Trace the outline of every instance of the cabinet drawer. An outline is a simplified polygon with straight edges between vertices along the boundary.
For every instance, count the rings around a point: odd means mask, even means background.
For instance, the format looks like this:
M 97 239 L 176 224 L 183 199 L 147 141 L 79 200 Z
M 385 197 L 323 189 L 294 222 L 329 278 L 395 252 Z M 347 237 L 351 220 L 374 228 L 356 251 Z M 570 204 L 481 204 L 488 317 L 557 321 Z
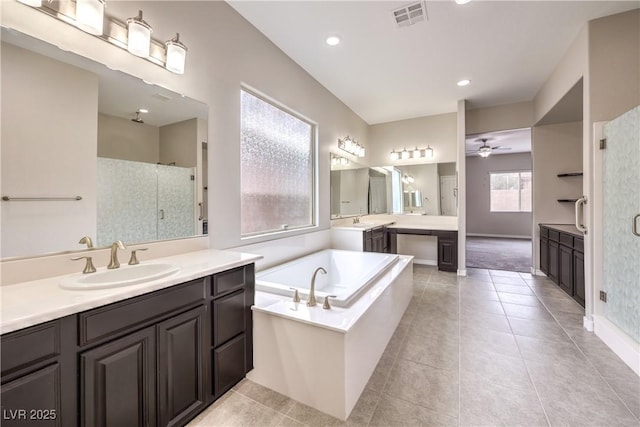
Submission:
M 573 240 L 574 240 L 573 236 L 568 234 L 562 233 L 560 233 L 560 243 L 566 246 L 573 247 Z
M 185 284 L 169 288 L 121 302 L 98 308 L 78 315 L 79 329 L 79 345 L 84 345 L 112 335 L 117 335 L 136 328 L 151 321 L 159 319 L 165 315 L 180 308 L 204 300 L 204 284 L 207 279 L 199 279 Z
M 549 239 L 555 241 L 555 242 L 559 242 L 559 237 L 560 233 L 558 231 L 554 230 L 549 230 Z
M 214 298 L 223 294 L 228 293 L 245 286 L 246 274 L 244 266 L 213 275 L 212 294 Z
M 214 393 L 217 397 L 221 395 L 232 387 L 244 377 L 246 372 L 245 349 L 245 335 L 243 334 L 214 350 L 213 350 L 214 382 Z
M 30 365 L 56 356 L 60 354 L 60 326 L 58 320 L 40 325 L 8 334 L 2 336 L 1 340 L 2 346 L 1 353 L 2 376 Z
M 246 328 L 246 292 L 241 290 L 213 301 L 213 345 L 217 346 L 227 341 L 240 333 L 244 332 Z
M 545 227 L 540 227 L 540 236 L 546 238 L 548 238 L 549 234 L 549 229 Z
M 62 425 L 61 416 L 60 382 L 61 378 L 60 365 L 56 363 L 2 385 L 1 397 L 2 401 L 2 427 L 23 427 L 32 425 L 57 427 Z
M 580 252 L 584 253 L 584 240 L 581 238 L 575 237 L 574 240 L 573 246 L 575 250 Z

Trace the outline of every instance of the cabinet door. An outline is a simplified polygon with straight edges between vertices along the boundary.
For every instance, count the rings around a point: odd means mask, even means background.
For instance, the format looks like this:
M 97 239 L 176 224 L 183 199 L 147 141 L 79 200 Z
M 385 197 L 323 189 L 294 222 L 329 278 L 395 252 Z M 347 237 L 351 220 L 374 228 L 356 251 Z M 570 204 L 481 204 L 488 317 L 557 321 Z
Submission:
M 559 270 L 558 283 L 559 287 L 565 291 L 568 295 L 573 296 L 573 259 L 572 248 L 563 245 L 559 245 Z
M 88 427 L 125 426 L 152 426 L 156 425 L 155 416 L 156 385 L 155 380 L 155 327 L 150 327 L 80 354 L 81 376 L 81 425 Z
M 40 426 L 61 426 L 60 415 L 60 365 L 56 363 L 31 373 L 23 376 L 2 385 L 1 399 L 2 403 L 2 427 L 35 425 Z
M 559 257 L 559 245 L 556 241 L 549 240 L 548 250 L 548 271 L 547 276 L 553 281 L 557 283 L 558 279 L 559 269 L 558 261 Z
M 581 252 L 573 251 L 573 261 L 574 283 L 574 298 L 581 306 L 585 307 L 585 286 L 584 259 L 584 254 Z
M 207 376 L 205 372 L 206 352 L 203 342 L 203 332 L 206 315 L 205 306 L 201 306 L 162 322 L 157 325 L 158 395 L 158 423 L 162 426 L 182 425 L 196 413 L 202 410 L 206 403 L 206 380 Z
M 549 240 L 543 237 L 540 241 L 540 269 L 543 273 L 548 274 L 549 268 Z
M 246 335 L 242 334 L 213 350 L 214 382 L 214 393 L 216 397 L 220 396 L 243 378 L 246 372 L 246 362 L 245 358 L 246 354 Z
M 451 233 L 451 235 L 447 234 L 438 235 L 438 241 L 437 245 L 438 249 L 438 270 L 457 272 L 457 233 Z

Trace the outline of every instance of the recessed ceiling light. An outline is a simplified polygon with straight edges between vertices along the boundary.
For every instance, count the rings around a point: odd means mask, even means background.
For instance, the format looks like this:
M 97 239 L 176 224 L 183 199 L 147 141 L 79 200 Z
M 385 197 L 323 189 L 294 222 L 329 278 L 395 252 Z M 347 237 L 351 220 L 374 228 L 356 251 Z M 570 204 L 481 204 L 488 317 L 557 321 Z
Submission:
M 472 0 L 455 0 L 456 3 L 460 5 L 463 5 L 468 3 Z
M 148 113 L 148 110 L 146 109 L 139 109 L 138 111 L 141 113 Z
M 466 79 L 464 79 L 457 82 L 457 84 L 458 86 L 463 87 L 461 86 L 466 86 L 470 84 L 470 80 Z
M 340 42 L 340 38 L 336 36 L 331 36 L 326 39 L 326 43 L 331 46 L 335 46 L 339 44 Z

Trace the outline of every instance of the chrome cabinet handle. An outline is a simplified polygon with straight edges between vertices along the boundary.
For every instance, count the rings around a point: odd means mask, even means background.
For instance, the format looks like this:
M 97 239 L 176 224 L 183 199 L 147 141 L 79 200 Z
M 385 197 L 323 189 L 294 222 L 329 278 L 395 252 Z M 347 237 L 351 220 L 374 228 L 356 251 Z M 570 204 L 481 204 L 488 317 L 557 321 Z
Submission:
M 587 233 L 587 229 L 583 225 L 581 222 L 581 218 L 583 210 L 583 206 L 587 201 L 586 197 L 581 197 L 583 198 L 578 199 L 575 204 L 575 225 L 578 230 L 584 233 Z
M 632 221 L 632 233 L 637 236 L 640 237 L 640 232 L 638 232 L 638 219 L 640 218 L 640 214 L 638 214 L 634 216 Z

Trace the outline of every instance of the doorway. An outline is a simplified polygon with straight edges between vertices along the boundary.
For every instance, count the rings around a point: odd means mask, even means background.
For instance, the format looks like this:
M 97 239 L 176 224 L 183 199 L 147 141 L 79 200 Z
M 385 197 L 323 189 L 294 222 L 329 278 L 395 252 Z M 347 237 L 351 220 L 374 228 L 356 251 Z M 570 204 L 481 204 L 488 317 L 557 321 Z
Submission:
M 466 267 L 531 273 L 532 267 L 532 236 L 533 226 L 532 203 L 532 176 L 531 129 L 526 128 L 471 135 L 466 136 Z

